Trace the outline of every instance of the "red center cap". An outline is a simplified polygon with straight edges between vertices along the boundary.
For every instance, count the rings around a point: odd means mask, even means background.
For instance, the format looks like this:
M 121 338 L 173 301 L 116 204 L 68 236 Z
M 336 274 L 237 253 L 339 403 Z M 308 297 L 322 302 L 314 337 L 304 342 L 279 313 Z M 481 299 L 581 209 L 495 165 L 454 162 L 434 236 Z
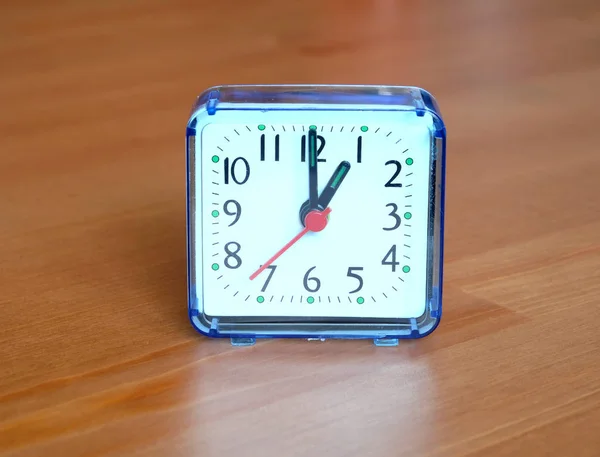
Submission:
M 322 231 L 326 227 L 327 223 L 327 215 L 320 211 L 316 210 L 311 210 L 306 216 L 305 220 L 306 228 L 313 232 L 317 232 Z

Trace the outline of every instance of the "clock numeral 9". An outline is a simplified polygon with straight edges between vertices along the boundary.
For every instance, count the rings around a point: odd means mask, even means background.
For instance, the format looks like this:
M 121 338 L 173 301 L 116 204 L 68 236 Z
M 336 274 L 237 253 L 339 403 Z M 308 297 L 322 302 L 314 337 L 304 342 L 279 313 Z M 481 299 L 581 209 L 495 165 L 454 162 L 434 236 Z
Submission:
M 241 216 L 241 205 L 235 200 L 230 199 L 226 201 L 223 206 L 223 212 L 229 216 L 234 216 L 234 220 L 228 226 L 230 227 L 237 223 Z M 232 211 L 229 208 L 231 204 L 233 204 L 236 210 Z
M 224 183 L 229 185 L 230 177 L 236 183 L 240 185 L 246 183 L 249 178 L 250 174 L 250 167 L 248 161 L 242 157 L 238 157 L 232 161 L 230 166 L 230 159 L 226 158 L 224 161 Z M 244 177 L 240 181 L 236 175 L 236 166 L 240 160 L 244 166 Z
M 239 268 L 242 264 L 242 260 L 237 254 L 241 249 L 240 244 L 232 241 L 227 243 L 224 247 L 224 249 L 227 254 L 224 260 L 225 266 L 231 269 L 235 269 Z M 233 250 L 231 247 L 229 246 L 233 246 Z M 231 259 L 233 259 L 233 264 L 231 260 Z
M 396 169 L 392 177 L 386 182 L 385 187 L 402 187 L 402 183 L 394 183 L 393 181 L 397 178 L 401 171 L 402 167 L 399 161 L 395 160 L 390 160 L 385 163 L 386 167 L 388 165 L 395 165 Z
M 393 245 L 382 260 L 381 264 L 384 265 L 390 265 L 392 269 L 392 273 L 396 271 L 396 266 L 400 264 L 396 259 L 396 245 Z M 387 260 L 390 258 L 391 256 L 391 260 Z
M 391 227 L 384 227 L 383 230 L 388 231 L 394 230 L 398 228 L 401 224 L 401 219 L 399 215 L 397 213 L 398 208 L 397 204 L 393 203 L 390 203 L 385 206 L 388 207 L 392 207 L 392 210 L 388 215 L 393 217 L 395 221 L 394 225 Z
M 301 162 L 306 162 L 306 135 L 301 136 Z M 326 142 L 324 137 L 320 135 L 317 135 L 317 142 L 319 143 L 317 149 L 317 158 L 323 150 L 325 146 Z M 326 159 L 319 159 L 318 157 L 317 162 L 326 162 Z
M 359 284 L 357 288 L 349 292 L 350 294 L 355 293 L 361 290 L 363 286 L 363 278 L 359 275 L 353 272 L 353 270 L 356 270 L 361 271 L 365 268 L 361 267 L 349 267 L 347 272 L 347 276 L 350 277 L 354 278 L 358 280 Z
M 308 270 L 304 276 L 303 281 L 304 288 L 309 292 L 316 292 L 320 289 L 321 285 L 321 283 L 319 279 L 315 277 L 309 277 L 309 275 L 316 267 L 315 265 Z M 312 288 L 310 287 L 309 282 L 310 281 L 314 283 L 314 287 Z

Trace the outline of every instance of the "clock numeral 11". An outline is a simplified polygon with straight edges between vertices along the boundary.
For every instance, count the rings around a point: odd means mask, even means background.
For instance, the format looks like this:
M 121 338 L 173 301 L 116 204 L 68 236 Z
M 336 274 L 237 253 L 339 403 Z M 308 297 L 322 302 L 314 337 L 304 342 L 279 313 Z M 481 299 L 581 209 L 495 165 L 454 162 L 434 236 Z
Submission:
M 260 161 L 265 161 L 265 157 L 266 155 L 265 151 L 266 147 L 265 144 L 266 140 L 265 138 L 265 134 L 262 134 L 260 138 Z M 275 161 L 279 161 L 279 152 L 280 136 L 281 135 L 277 134 L 274 139 L 275 141 Z

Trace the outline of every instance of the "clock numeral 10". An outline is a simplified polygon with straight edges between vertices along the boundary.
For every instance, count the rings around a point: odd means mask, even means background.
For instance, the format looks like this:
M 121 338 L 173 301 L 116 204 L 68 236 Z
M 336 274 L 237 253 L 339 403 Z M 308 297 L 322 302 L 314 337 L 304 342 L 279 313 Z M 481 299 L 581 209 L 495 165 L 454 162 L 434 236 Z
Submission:
M 225 157 L 224 164 L 224 184 L 229 184 L 230 180 L 230 176 L 232 181 L 239 185 L 241 185 L 247 182 L 250 176 L 250 166 L 247 160 L 243 157 L 238 157 L 232 161 L 230 166 L 230 159 Z M 237 165 L 241 162 L 244 170 L 243 173 L 243 179 L 240 180 L 236 172 L 238 169 Z

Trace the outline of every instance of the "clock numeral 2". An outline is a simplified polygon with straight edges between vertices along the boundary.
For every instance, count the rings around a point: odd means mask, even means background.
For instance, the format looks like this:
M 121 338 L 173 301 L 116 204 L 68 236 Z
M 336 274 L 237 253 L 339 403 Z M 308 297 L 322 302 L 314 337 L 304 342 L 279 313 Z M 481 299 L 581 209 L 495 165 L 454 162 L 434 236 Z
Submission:
M 388 165 L 395 165 L 396 169 L 393 175 L 387 182 L 384 187 L 402 187 L 402 183 L 394 183 L 393 181 L 397 178 L 401 171 L 402 168 L 401 163 L 395 160 L 390 160 L 385 163 L 386 167 Z
M 261 134 L 260 145 L 260 159 L 261 161 L 265 161 L 265 148 L 266 150 L 265 141 L 265 134 Z M 279 139 L 280 137 L 278 133 L 275 137 L 275 161 L 279 161 Z
M 304 162 L 306 161 L 306 135 L 301 136 L 301 161 Z M 319 143 L 317 149 L 317 158 L 323 150 L 325 146 L 326 142 L 324 137 L 320 135 L 317 135 L 317 142 Z M 322 159 L 318 158 L 317 161 L 320 162 L 326 162 L 326 159 Z
M 396 271 L 396 266 L 400 264 L 396 260 L 396 245 L 393 245 L 387 253 L 383 259 L 381 263 L 383 265 L 390 265 L 392 269 L 392 273 Z M 391 257 L 391 261 L 387 259 Z
M 229 185 L 230 177 L 237 184 L 241 185 L 247 182 L 249 178 L 250 174 L 250 166 L 247 160 L 242 157 L 238 157 L 232 161 L 230 166 L 230 159 L 225 157 L 224 164 L 224 183 Z M 240 160 L 244 166 L 244 176 L 242 180 L 239 180 L 236 174 L 236 166 Z
M 240 243 L 235 242 L 229 242 L 223 247 L 227 255 L 224 260 L 225 266 L 231 269 L 235 269 L 239 268 L 242 264 L 242 260 L 237 254 L 241 249 Z M 233 259 L 234 263 L 231 262 L 231 259 Z M 233 246 L 233 250 L 231 247 L 229 246 Z

